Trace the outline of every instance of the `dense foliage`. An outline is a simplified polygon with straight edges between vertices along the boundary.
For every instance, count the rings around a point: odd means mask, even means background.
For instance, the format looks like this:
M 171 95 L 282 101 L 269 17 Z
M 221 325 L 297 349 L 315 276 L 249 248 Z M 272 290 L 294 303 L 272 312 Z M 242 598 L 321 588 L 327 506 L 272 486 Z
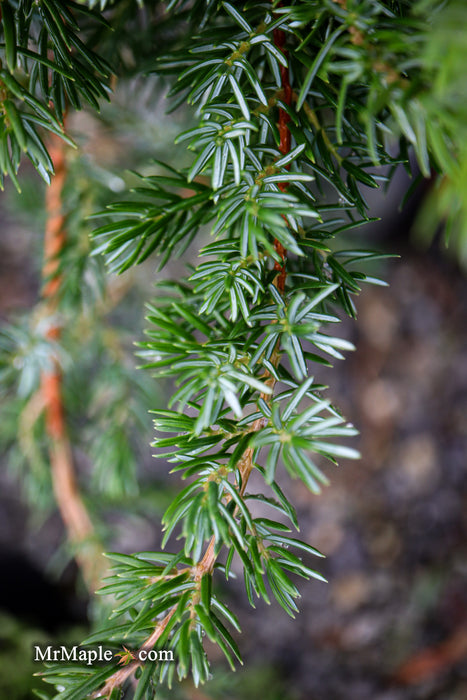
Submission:
M 86 641 L 139 651 L 125 652 L 124 664 L 101 667 L 52 667 L 44 679 L 56 687 L 56 700 L 110 697 L 153 698 L 156 686 L 191 674 L 196 684 L 209 679 L 209 663 L 202 643 L 205 636 L 219 646 L 233 669 L 241 655 L 231 631 L 239 624 L 212 583 L 218 574 L 230 579 L 234 557 L 241 563 L 248 598 L 275 599 L 293 617 L 299 592 L 296 577 L 321 579 L 312 562 L 320 553 L 292 533 L 298 526 L 295 509 L 280 487 L 282 468 L 316 494 L 328 480 L 323 461 L 359 456 L 346 439 L 355 433 L 313 378 L 315 364 L 341 359 L 352 344 L 330 331 L 342 312 L 355 317 L 354 297 L 364 283 L 381 283 L 364 270 L 380 254 L 347 246 L 346 233 L 369 220 L 364 190 L 390 182 L 398 166 L 441 175 L 444 200 L 455 214 L 464 207 L 465 103 L 458 60 L 465 52 L 455 28 L 465 22 L 467 12 L 461 3 L 346 0 L 235 3 L 201 0 L 149 4 L 140 11 L 135 3 L 119 0 L 90 9 L 80 3 L 52 0 L 1 2 L 4 37 L 2 45 L 0 170 L 19 186 L 17 173 L 24 154 L 52 186 L 56 165 L 47 148 L 50 133 L 70 143 L 64 127 L 65 114 L 86 102 L 97 110 L 100 99 L 110 99 L 109 76 L 156 72 L 169 86 L 170 110 L 187 103 L 193 111 L 193 126 L 176 138 L 192 155 L 186 169 L 154 160 L 128 197 L 113 202 L 97 215 L 93 252 L 82 256 L 87 272 L 100 254 L 111 272 L 122 272 L 152 256 L 162 268 L 172 257 L 195 249 L 198 236 L 209 230 L 213 240 L 192 255 L 186 278 L 159 283 L 149 307 L 147 335 L 137 354 L 154 377 L 172 377 L 176 386 L 167 410 L 153 410 L 157 453 L 188 481 L 164 514 L 164 551 L 110 555 L 114 568 L 99 592 L 114 599 L 113 616 Z M 33 396 L 41 371 L 59 356 L 61 338 L 40 335 L 34 344 L 26 341 L 18 328 L 4 332 L 2 364 L 6 380 L 21 367 L 20 393 Z M 93 450 L 101 481 L 124 493 L 129 487 L 127 440 L 111 439 L 112 423 Z M 141 662 L 140 651 L 173 649 L 175 661 Z M 63 282 L 56 301 L 62 315 L 73 308 Z M 252 470 L 262 477 L 264 488 L 251 492 L 248 482 Z M 65 277 L 76 272 L 72 257 L 61 261 Z M 452 35 L 454 48 L 441 62 L 445 38 Z M 81 203 L 76 196 L 71 213 L 80 220 Z M 17 359 L 33 347 L 33 361 Z M 69 290 L 81 285 L 78 275 Z

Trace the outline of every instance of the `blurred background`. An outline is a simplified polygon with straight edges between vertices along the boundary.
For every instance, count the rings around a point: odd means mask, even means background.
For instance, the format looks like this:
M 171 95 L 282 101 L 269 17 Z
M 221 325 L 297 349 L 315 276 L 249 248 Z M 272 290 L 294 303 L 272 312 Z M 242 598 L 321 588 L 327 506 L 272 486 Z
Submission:
M 400 212 L 399 205 L 410 182 L 401 170 L 387 194 L 374 193 L 370 215 L 382 218 L 354 235 L 353 244 L 399 255 L 374 269 L 390 286 L 366 288 L 356 301 L 358 321 L 343 320 L 340 335 L 355 343 L 357 350 L 331 370 L 319 368 L 316 377 L 331 386 L 328 394 L 360 431 L 361 460 L 326 469 L 332 484 L 318 497 L 284 476 L 284 489 L 298 509 L 302 537 L 327 555 L 314 564 L 330 583 L 301 583 L 300 614 L 293 621 L 277 606 L 259 601 L 255 611 L 249 607 L 240 577 L 224 591 L 242 626 L 241 647 L 246 665 L 233 676 L 210 648 L 216 672 L 214 681 L 197 691 L 187 684 L 171 692 L 169 697 L 246 699 L 260 696 L 287 700 L 466 700 L 467 688 L 467 277 L 455 249 L 447 254 L 440 232 L 432 239 L 420 235 L 430 212 L 431 183 L 423 183 Z M 100 531 L 108 549 L 131 552 L 160 546 L 160 517 L 180 483 L 162 463 L 151 458 L 152 421 L 146 409 L 165 405 L 170 387 L 155 385 L 141 370 L 134 385 L 134 340 L 143 338 L 144 308 L 157 277 L 152 260 L 113 282 L 117 301 L 99 318 L 110 335 L 113 328 L 122 333 L 120 361 L 129 370 L 124 378 L 115 375 L 115 357 L 101 349 L 92 354 L 94 340 L 90 337 L 69 361 L 72 431 L 84 438 L 75 441 L 75 457 L 82 482 L 89 480 L 92 460 L 106 447 L 87 440 L 89 425 L 97 414 L 111 443 L 119 446 L 121 459 L 134 462 L 135 487 L 127 494 L 111 487 L 104 462 L 94 490 L 86 494 L 91 508 L 100 506 Z M 0 436 L 2 447 L 0 485 L 0 700 L 26 700 L 32 697 L 32 674 L 40 669 L 32 663 L 32 643 L 78 643 L 94 614 L 66 546 L 62 522 L 50 497 L 50 487 L 33 444 L 27 467 L 16 450 L 10 397 L 2 395 Z M 83 113 L 71 127 L 84 150 L 74 176 L 84 197 L 92 190 L 89 207 L 94 210 L 124 189 L 133 176 L 121 173 L 125 167 L 144 169 L 148 152 L 161 159 L 179 157 L 170 146 L 185 117 L 165 117 L 158 91 L 133 83 L 120 87 L 112 110 L 104 109 L 101 122 Z M 39 297 L 44 219 L 42 184 L 24 167 L 21 198 L 10 188 L 0 197 L 0 311 L 2 323 L 13 323 L 33 309 Z M 118 409 L 142 398 L 137 436 L 124 433 L 128 414 Z M 104 391 L 99 400 L 86 394 L 86 367 L 97 375 Z M 160 274 L 167 277 L 182 275 L 182 262 L 174 262 Z M 90 225 L 79 225 L 79 235 L 86 241 Z M 117 399 L 104 392 L 118 386 Z M 138 113 L 128 112 L 128 105 L 138 103 Z

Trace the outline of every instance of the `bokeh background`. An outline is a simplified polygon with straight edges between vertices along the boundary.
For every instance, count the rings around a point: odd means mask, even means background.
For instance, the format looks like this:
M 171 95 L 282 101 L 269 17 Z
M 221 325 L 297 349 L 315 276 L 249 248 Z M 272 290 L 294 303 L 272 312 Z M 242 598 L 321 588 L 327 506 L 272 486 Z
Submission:
M 425 183 L 399 212 L 399 204 L 409 182 L 401 171 L 387 194 L 375 194 L 371 214 L 382 219 L 357 233 L 358 247 L 374 247 L 399 256 L 378 264 L 376 271 L 390 286 L 366 288 L 357 300 L 358 321 L 344 320 L 339 334 L 353 341 L 357 350 L 330 370 L 320 368 L 317 377 L 330 385 L 329 395 L 359 429 L 362 460 L 326 468 L 332 484 L 319 496 L 310 495 L 301 484 L 284 478 L 284 488 L 298 509 L 302 537 L 327 555 L 314 563 L 329 582 L 301 584 L 300 614 L 292 621 L 278 605 L 249 607 L 240 577 L 225 592 L 244 629 L 239 641 L 246 665 L 234 675 L 226 671 L 214 648 L 209 651 L 218 670 L 212 683 L 196 691 L 186 683 L 169 697 L 242 699 L 263 696 L 286 700 L 466 700 L 467 689 L 467 276 L 456 255 L 446 253 L 441 235 L 421 245 L 414 231 L 421 207 L 430 207 L 431 183 Z M 1 457 L 0 500 L 0 700 L 25 700 L 32 697 L 32 673 L 40 669 L 31 662 L 33 642 L 77 642 L 86 632 L 91 610 L 75 567 L 66 552 L 62 522 L 52 507 L 38 511 L 25 495 L 24 478 L 6 453 Z M 171 158 L 169 144 L 178 127 L 172 118 L 164 118 L 160 100 L 148 88 L 146 102 L 139 94 L 137 114 L 129 113 L 132 86 L 119 90 L 112 115 L 104 110 L 100 123 L 83 114 L 73 127 L 84 145 L 85 157 L 109 190 L 119 191 L 122 167 L 141 164 L 143 155 Z M 9 188 L 0 198 L 0 314 L 5 323 L 36 305 L 40 287 L 43 186 L 25 168 L 23 200 Z M 159 516 L 179 484 L 163 464 L 150 458 L 151 420 L 148 416 L 139 466 L 143 507 L 124 516 L 125 503 L 112 503 L 105 511 L 107 546 L 129 552 L 159 547 L 160 538 Z M 115 314 L 120 325 L 136 338 L 142 338 L 144 307 L 157 274 L 151 261 L 125 278 L 127 287 Z M 156 405 L 164 405 L 171 387 L 154 385 L 151 390 Z M 162 274 L 181 275 L 180 262 Z M 83 479 L 89 467 L 78 459 Z

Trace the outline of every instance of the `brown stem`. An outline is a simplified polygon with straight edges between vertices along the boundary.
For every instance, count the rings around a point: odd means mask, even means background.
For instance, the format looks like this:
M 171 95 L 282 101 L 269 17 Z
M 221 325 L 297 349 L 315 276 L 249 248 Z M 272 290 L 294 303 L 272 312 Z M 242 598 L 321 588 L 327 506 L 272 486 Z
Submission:
M 92 523 L 78 488 L 70 443 L 66 426 L 62 392 L 62 377 L 57 358 L 52 358 L 50 370 L 43 371 L 41 379 L 41 390 L 46 420 L 46 429 L 49 440 L 49 454 L 54 495 L 70 541 L 75 551 L 75 556 L 87 585 L 92 593 L 96 590 L 103 572 L 101 547 L 97 543 Z M 54 135 L 50 141 L 49 152 L 54 165 L 55 173 L 47 190 L 45 203 L 47 216 L 44 244 L 44 260 L 42 274 L 44 282 L 42 293 L 45 314 L 52 320 L 57 313 L 62 277 L 59 271 L 59 259 L 66 242 L 66 224 L 63 209 L 63 190 L 67 174 L 66 155 L 66 147 L 62 139 Z M 59 323 L 53 320 L 46 331 L 46 337 L 53 342 L 60 338 L 61 330 Z
M 279 108 L 279 120 L 278 124 L 280 140 L 279 147 L 280 152 L 284 155 L 290 152 L 291 144 L 291 134 L 288 125 L 290 118 L 286 110 Z M 277 239 L 274 242 L 274 246 L 281 259 L 281 263 L 276 260 L 274 268 L 279 273 L 276 279 L 276 285 L 279 292 L 283 294 L 285 290 L 286 274 L 286 259 L 287 251 Z M 290 83 L 289 68 L 282 65 L 280 67 L 281 83 L 283 95 L 283 100 L 289 107 L 292 102 L 292 89 Z M 286 59 L 288 59 L 288 52 L 285 46 L 286 40 L 286 35 L 284 31 L 276 28 L 273 32 L 274 45 L 279 49 Z M 279 183 L 279 187 L 282 192 L 287 191 L 287 183 Z
M 112 674 L 101 689 L 95 692 L 92 696 L 93 698 L 104 697 L 108 697 L 115 688 L 121 687 L 126 680 L 130 678 L 143 663 L 140 659 L 140 653 L 143 651 L 150 651 L 153 647 L 166 628 L 176 610 L 177 606 L 175 604 L 171 609 L 167 615 L 159 622 L 152 633 L 143 644 L 140 648 L 133 656 L 133 660 L 122 668 Z
M 54 173 L 50 185 L 46 190 L 45 203 L 47 217 L 45 229 L 44 246 L 44 261 L 42 273 L 45 283 L 43 288 L 42 295 L 49 309 L 55 311 L 58 300 L 58 295 L 60 288 L 61 276 L 58 272 L 59 262 L 59 256 L 65 245 L 66 237 L 65 216 L 63 210 L 63 191 L 67 175 L 66 146 L 62 139 L 54 135 L 50 137 L 49 151 L 54 167 Z

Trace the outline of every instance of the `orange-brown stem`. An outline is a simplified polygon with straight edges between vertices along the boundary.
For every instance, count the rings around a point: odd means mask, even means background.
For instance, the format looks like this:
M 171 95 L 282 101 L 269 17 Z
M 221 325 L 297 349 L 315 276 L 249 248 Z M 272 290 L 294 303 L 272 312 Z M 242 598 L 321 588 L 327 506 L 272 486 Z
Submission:
M 279 146 L 280 152 L 284 155 L 290 152 L 291 144 L 291 135 L 288 125 L 290 117 L 285 109 L 279 107 L 279 120 L 278 124 L 280 141 Z M 286 260 L 287 252 L 283 245 L 276 239 L 274 242 L 274 246 L 282 261 L 276 261 L 274 268 L 278 273 L 276 280 L 276 285 L 279 292 L 283 294 L 285 290 L 286 274 Z M 283 100 L 289 107 L 292 102 L 292 89 L 290 84 L 289 67 L 281 65 L 280 67 L 281 83 L 283 95 Z M 285 46 L 286 42 L 286 36 L 284 31 L 276 28 L 273 32 L 273 37 L 275 45 L 279 49 L 286 59 L 288 59 L 288 52 Z M 279 188 L 283 192 L 287 191 L 287 183 L 279 183 Z
M 102 571 L 101 558 L 101 549 L 97 543 L 92 523 L 78 488 L 72 453 L 66 426 L 65 415 L 62 392 L 62 375 L 57 359 L 53 357 L 50 369 L 42 373 L 41 386 L 46 423 L 46 429 L 49 440 L 49 455 L 54 495 L 70 541 L 75 551 L 75 556 L 90 591 L 94 592 L 98 585 Z M 66 147 L 63 141 L 57 136 L 53 136 L 49 146 L 49 152 L 54 165 L 55 173 L 46 192 L 46 221 L 44 245 L 44 260 L 42 274 L 44 282 L 42 293 L 45 314 L 50 318 L 51 322 L 46 331 L 46 336 L 49 340 L 56 341 L 61 337 L 61 326 L 53 320 L 58 308 L 62 277 L 59 270 L 60 256 L 66 243 L 66 223 L 63 208 L 63 190 L 67 176 Z
M 66 145 L 58 136 L 53 135 L 50 140 L 49 151 L 54 167 L 54 173 L 50 185 L 46 190 L 45 203 L 47 217 L 45 229 L 43 274 L 44 284 L 42 295 L 48 306 L 55 310 L 58 300 L 61 279 L 58 271 L 60 254 L 64 247 L 66 242 L 65 216 L 63 210 L 63 191 L 67 175 L 66 152 Z M 59 331 L 52 327 L 49 331 L 53 338 Z

